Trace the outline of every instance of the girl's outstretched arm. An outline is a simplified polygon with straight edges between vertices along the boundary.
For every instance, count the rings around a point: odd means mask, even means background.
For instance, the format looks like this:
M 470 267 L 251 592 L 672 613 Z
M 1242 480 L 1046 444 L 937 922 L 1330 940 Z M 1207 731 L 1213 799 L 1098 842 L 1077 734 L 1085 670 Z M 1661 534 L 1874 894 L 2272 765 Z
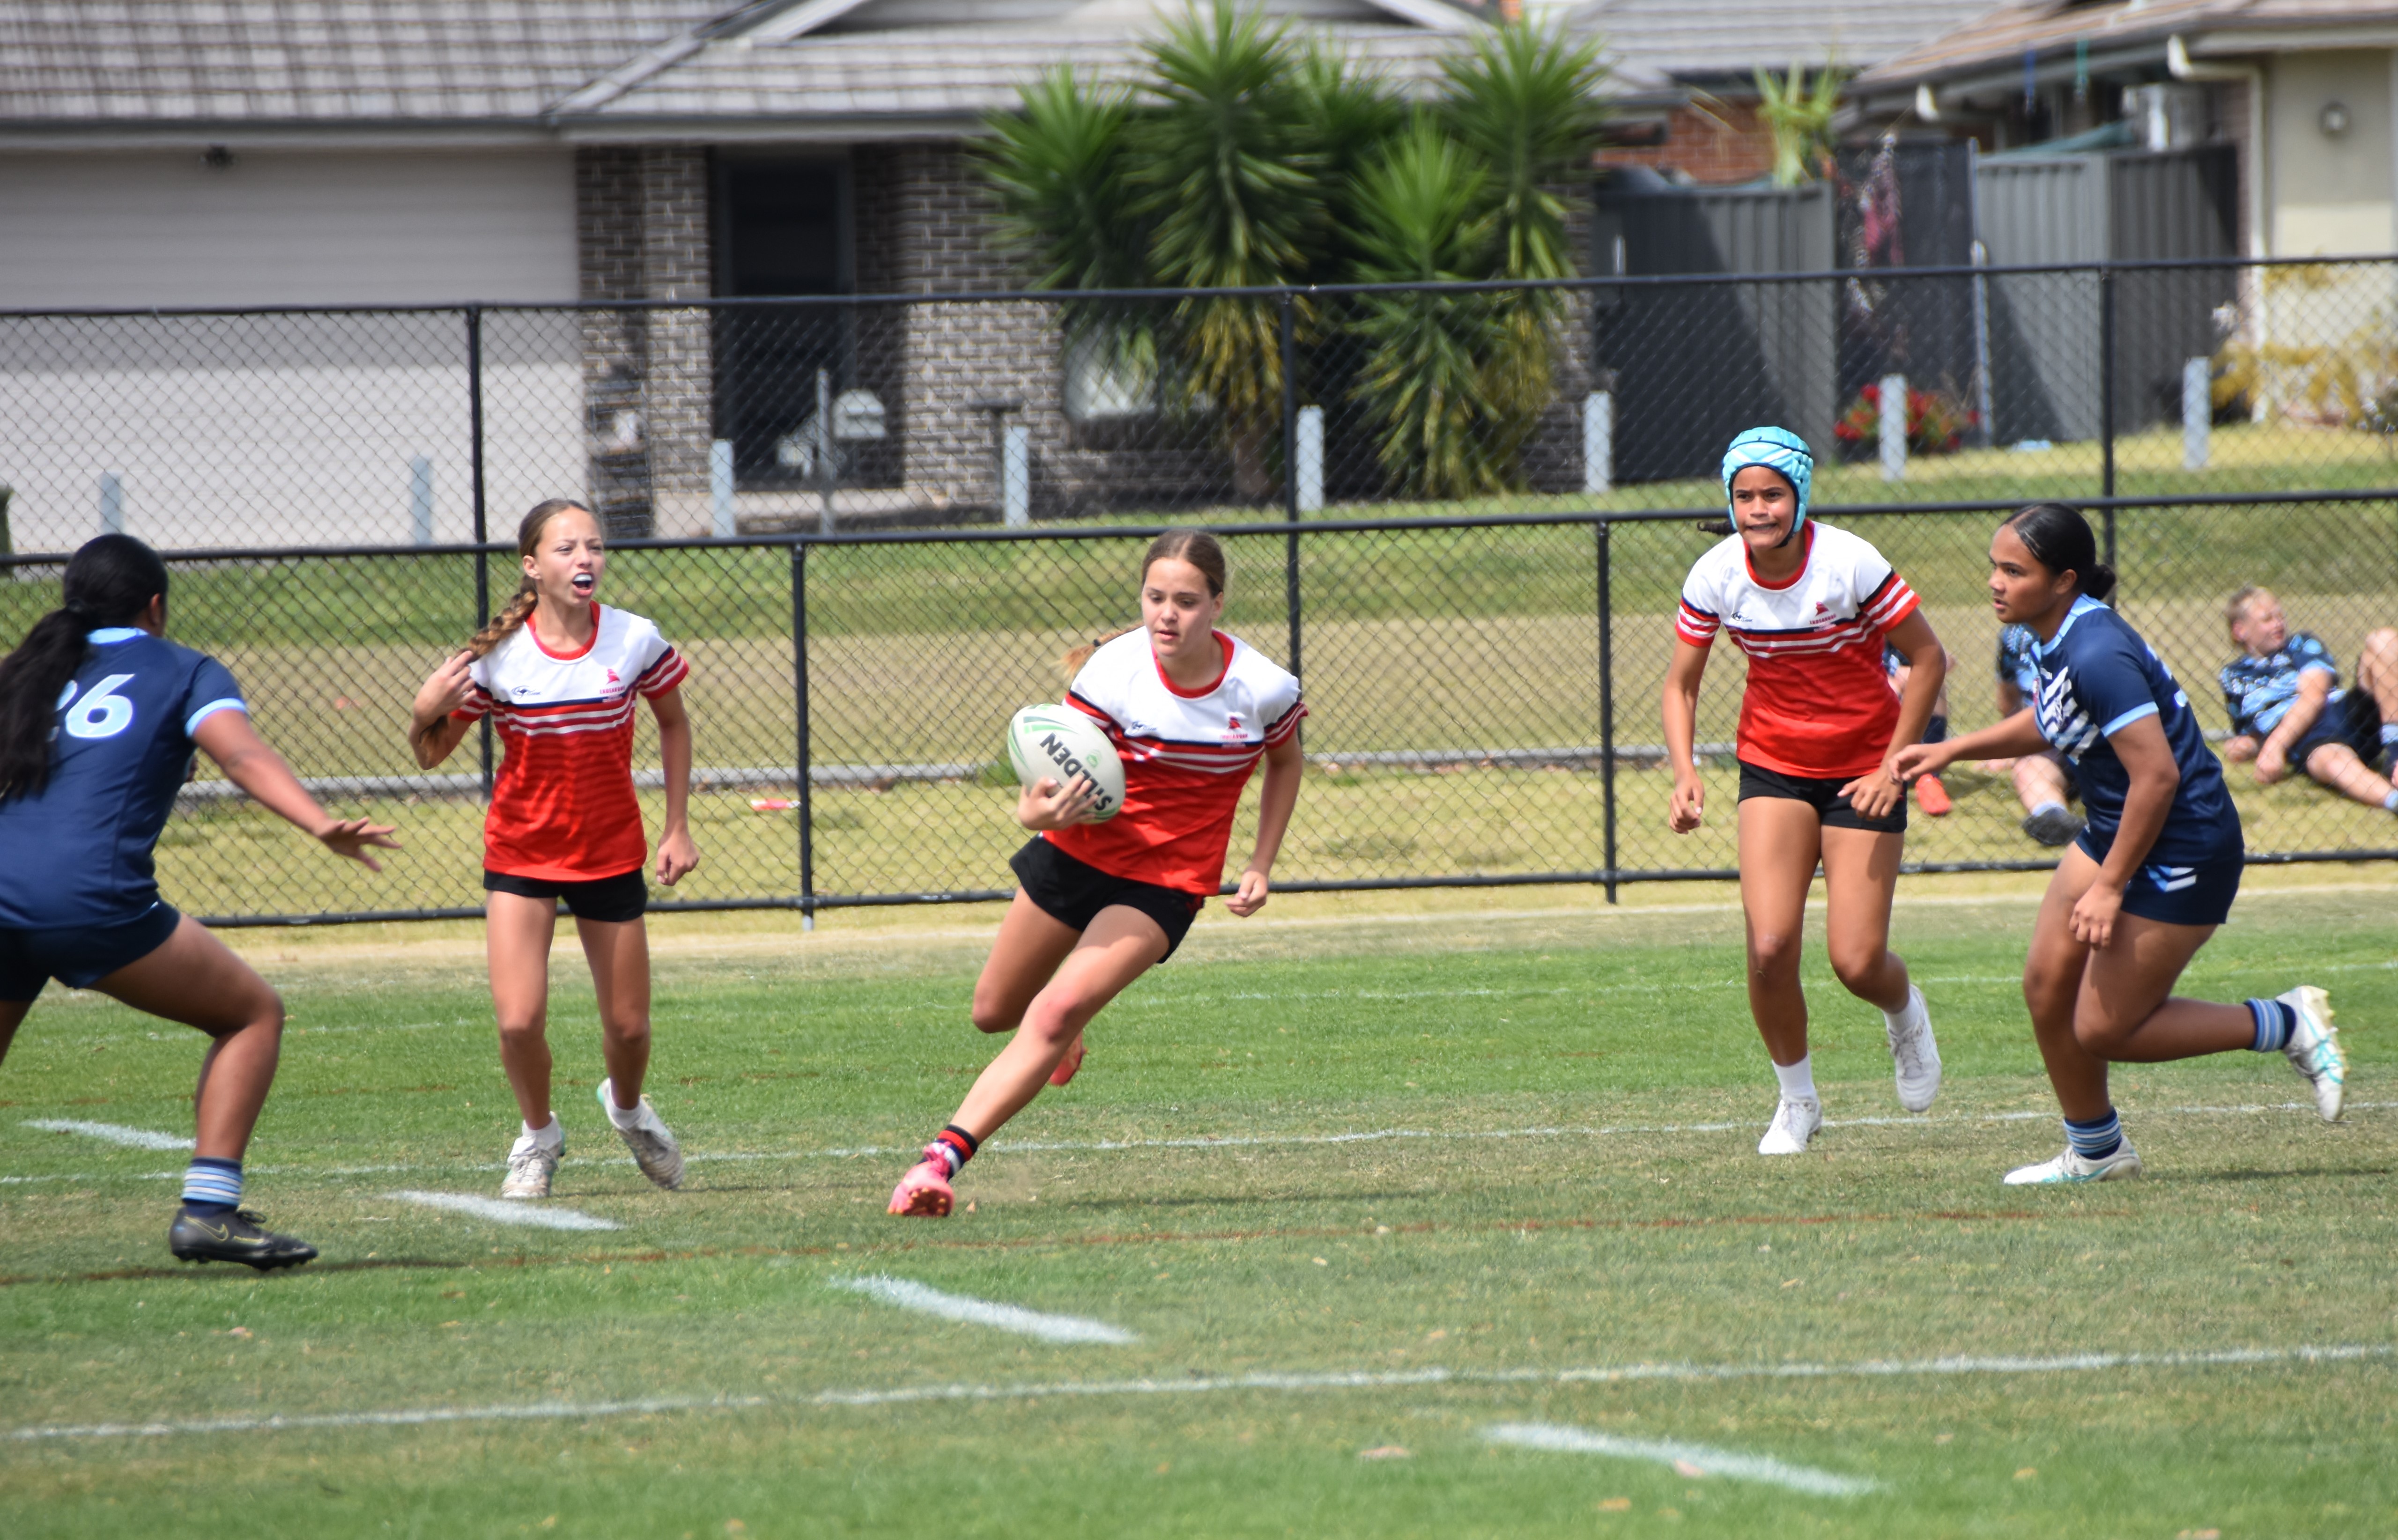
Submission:
M 381 871 L 381 864 L 367 852 L 369 848 L 400 849 L 391 837 L 395 827 L 374 824 L 364 819 L 336 820 L 327 813 L 295 777 L 283 758 L 258 736 L 246 712 L 222 709 L 202 722 L 194 740 L 249 797 L 310 834 L 336 854 L 359 862 L 372 871 Z
M 452 715 L 465 701 L 472 687 L 471 674 L 472 655 L 462 649 L 428 676 L 412 703 L 409 743 L 421 769 L 430 770 L 444 761 L 474 725 Z
M 1899 776 L 1907 779 L 1941 770 L 1958 760 L 1972 758 L 2014 758 L 2041 752 L 2049 746 L 2040 732 L 2032 709 L 2025 708 L 1997 725 L 1933 744 L 1915 743 L 1893 753 L 1891 762 Z
M 667 806 L 655 868 L 660 881 L 671 887 L 700 864 L 688 824 L 688 802 L 693 757 L 692 733 L 688 716 L 678 687 L 651 698 L 651 704 L 658 723 Z
M 1253 852 L 1239 879 L 1237 892 L 1225 900 L 1228 911 L 1244 918 L 1262 908 L 1269 895 L 1270 875 L 1293 812 L 1303 772 L 1303 752 L 1296 732 L 1266 750 L 1259 832 Z

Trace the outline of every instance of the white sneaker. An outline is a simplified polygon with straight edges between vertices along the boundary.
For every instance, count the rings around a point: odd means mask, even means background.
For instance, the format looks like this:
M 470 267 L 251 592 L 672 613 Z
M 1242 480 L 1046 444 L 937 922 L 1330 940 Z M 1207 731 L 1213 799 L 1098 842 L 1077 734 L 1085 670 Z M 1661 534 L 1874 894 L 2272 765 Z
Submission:
M 2127 1139 L 2112 1154 L 2098 1159 L 2086 1158 L 2068 1147 L 2054 1159 L 2012 1170 L 2003 1178 L 2004 1185 L 2063 1185 L 2105 1181 L 2139 1176 L 2143 1170 L 2141 1159 Z
M 1758 1154 L 1765 1156 L 1785 1156 L 1804 1153 L 1822 1121 L 1820 1104 L 1816 1099 L 1785 1097 L 1780 1100 L 1774 1118 L 1758 1147 Z
M 1898 1102 L 1906 1112 L 1920 1114 L 1931 1108 L 1941 1083 L 1942 1065 L 1922 994 L 1910 983 L 1908 1001 L 1900 1014 L 1885 1017 L 1887 1038 L 1894 1064 L 1894 1078 Z
M 616 1127 L 613 1115 L 610 1120 L 643 1174 L 660 1188 L 674 1190 L 681 1186 L 685 1166 L 677 1141 L 659 1118 L 646 1094 L 639 1099 L 639 1118 L 634 1128 Z M 611 1080 L 603 1078 L 597 1093 L 603 1111 L 616 1111 Z
M 556 1145 L 546 1145 L 530 1133 L 521 1133 L 509 1151 L 500 1197 L 512 1199 L 538 1199 L 550 1196 L 553 1176 L 562 1156 L 563 1141 Z
M 2326 1121 L 2337 1121 L 2341 1116 L 2347 1062 L 2331 1024 L 2333 1015 L 2324 989 L 2302 984 L 2277 997 L 2278 1001 L 2293 1008 L 2298 1023 L 2283 1050 L 2296 1070 L 2311 1083 L 2319 1114 Z

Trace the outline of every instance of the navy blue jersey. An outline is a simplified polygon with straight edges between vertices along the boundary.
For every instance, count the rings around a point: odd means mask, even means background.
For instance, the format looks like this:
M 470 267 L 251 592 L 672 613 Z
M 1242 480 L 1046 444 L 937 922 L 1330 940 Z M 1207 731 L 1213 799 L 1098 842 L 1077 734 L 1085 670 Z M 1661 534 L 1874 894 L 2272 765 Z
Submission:
M 2299 633 L 2287 636 L 2282 649 L 2267 657 L 2244 653 L 2218 671 L 2226 706 L 2234 734 L 2262 738 L 2274 731 L 2297 696 L 2300 676 L 2310 670 L 2320 670 L 2330 676 L 2332 689 L 2325 703 L 2340 700 L 2344 692 L 2337 688 L 2338 671 L 2330 650 L 2312 634 Z
M 2036 698 L 2038 688 L 2038 669 L 2036 655 L 2040 644 L 2036 636 L 2029 628 L 2019 624 L 2010 624 L 2001 629 L 1997 644 L 1996 675 L 1999 679 L 2013 683 L 2027 705 Z
M 2035 716 L 2043 738 L 2075 761 L 2088 822 L 2085 836 L 2095 852 L 2107 850 L 2121 821 L 2130 778 L 2107 739 L 2145 716 L 2158 716 L 2180 774 L 2174 802 L 2149 856 L 2159 863 L 2215 861 L 2242 852 L 2242 829 L 2216 758 L 2206 744 L 2187 696 L 2149 646 L 2116 612 L 2093 599 L 2077 597 L 2054 636 L 2038 649 L 2039 686 Z
M 115 924 L 138 917 L 159 901 L 152 860 L 155 845 L 193 762 L 195 731 L 218 710 L 247 710 L 233 675 L 212 658 L 128 627 L 92 632 L 92 651 L 59 701 L 49 781 L 41 795 L 0 801 L 0 927 L 24 930 Z

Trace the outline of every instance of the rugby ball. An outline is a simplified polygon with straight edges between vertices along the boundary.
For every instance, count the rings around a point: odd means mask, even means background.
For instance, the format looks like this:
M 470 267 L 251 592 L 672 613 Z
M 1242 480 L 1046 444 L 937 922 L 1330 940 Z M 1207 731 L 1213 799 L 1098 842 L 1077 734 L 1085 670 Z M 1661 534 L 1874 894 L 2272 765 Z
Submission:
M 1094 822 L 1111 820 L 1121 809 L 1125 792 L 1125 772 L 1119 755 L 1092 718 L 1070 706 L 1041 704 L 1024 708 L 1012 718 L 1006 734 L 1010 761 L 1021 785 L 1031 786 L 1046 777 L 1066 784 L 1078 777 L 1087 777 L 1098 789 Z

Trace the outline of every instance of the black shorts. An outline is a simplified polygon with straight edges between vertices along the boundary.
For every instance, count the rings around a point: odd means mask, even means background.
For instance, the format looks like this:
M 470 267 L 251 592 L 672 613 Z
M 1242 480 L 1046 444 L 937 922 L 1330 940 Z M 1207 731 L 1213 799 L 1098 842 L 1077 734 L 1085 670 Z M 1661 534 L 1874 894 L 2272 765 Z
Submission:
M 484 870 L 484 890 L 537 899 L 563 900 L 573 917 L 606 923 L 626 923 L 642 918 L 646 911 L 647 892 L 643 868 L 639 867 L 614 877 L 585 881 L 567 881 L 533 878 Z
M 1178 949 L 1205 901 L 1201 896 L 1105 873 L 1064 852 L 1048 840 L 1035 837 L 1016 853 L 1009 862 L 1026 894 L 1044 913 L 1077 931 L 1086 930 L 1102 909 L 1119 905 L 1132 908 L 1152 918 L 1166 935 L 1166 958 Z
M 1890 813 L 1876 820 L 1858 813 L 1839 789 L 1855 777 L 1821 779 L 1791 776 L 1741 759 L 1737 801 L 1764 797 L 1806 802 L 1816 810 L 1821 827 L 1856 829 L 1878 833 L 1903 833 L 1906 825 L 1906 798 L 1903 794 Z
M 2361 690 L 2351 690 L 2340 701 L 2328 705 L 2291 748 L 2287 757 L 2290 766 L 2303 771 L 2310 757 L 2318 748 L 2336 742 L 2351 747 L 2366 766 L 2378 768 L 2383 752 L 2380 738 L 2382 721 L 2375 698 Z
M 76 990 L 88 988 L 103 978 L 145 957 L 165 944 L 179 927 L 182 916 L 174 907 L 160 901 L 137 917 L 110 925 L 27 930 L 0 929 L 0 1002 L 29 1003 L 36 998 L 52 977 Z
M 2244 856 L 2237 850 L 2181 865 L 2154 862 L 2143 864 L 2126 886 L 2122 910 L 2159 923 L 2191 926 L 2216 926 L 2224 923 L 2235 900 L 2244 867 Z M 2111 848 L 2113 830 L 2099 834 L 2086 828 L 2075 842 L 2087 854 L 2102 864 Z

